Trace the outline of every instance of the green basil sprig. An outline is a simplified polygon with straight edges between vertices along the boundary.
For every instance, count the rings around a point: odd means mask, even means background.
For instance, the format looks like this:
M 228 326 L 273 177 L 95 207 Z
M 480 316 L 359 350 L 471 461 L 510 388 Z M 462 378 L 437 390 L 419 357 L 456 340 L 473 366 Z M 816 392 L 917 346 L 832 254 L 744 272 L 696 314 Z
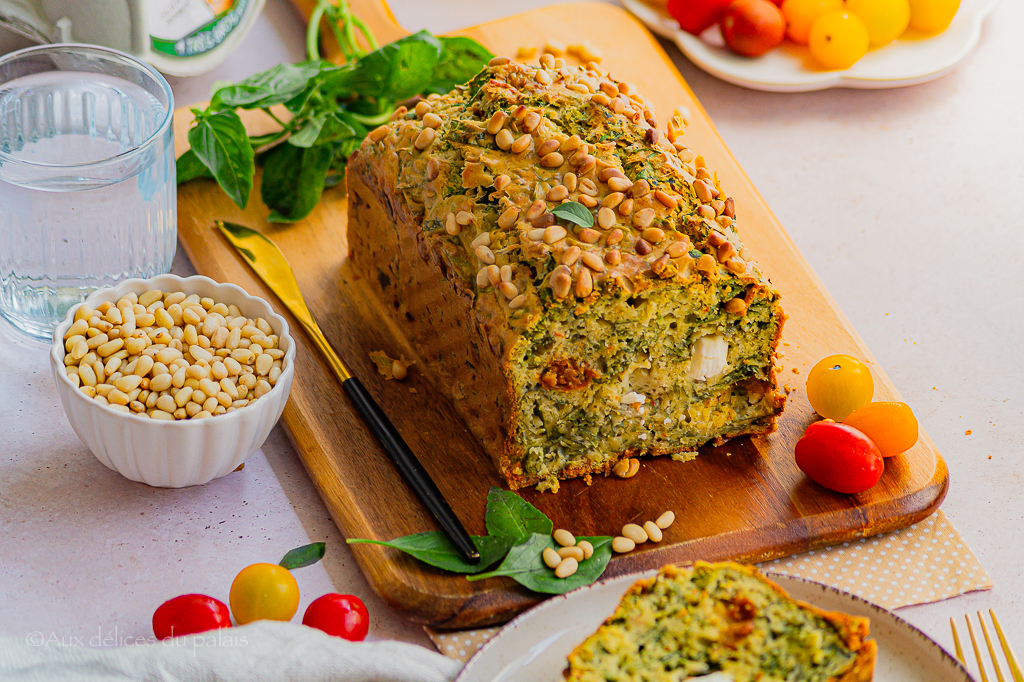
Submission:
M 260 197 L 271 210 L 270 222 L 292 222 L 308 216 L 318 202 L 324 189 L 342 181 L 347 160 L 371 129 L 387 122 L 398 104 L 417 95 L 446 92 L 477 74 L 494 55 L 474 40 L 462 37 L 445 38 L 422 31 L 379 48 L 368 28 L 350 12 L 346 0 L 317 0 L 307 39 L 308 61 L 296 64 L 282 64 L 233 84 L 217 88 L 206 110 L 193 110 L 197 118 L 188 135 L 192 149 L 177 160 L 178 183 L 211 176 L 240 208 L 247 206 L 257 163 L 264 167 Z M 279 124 L 280 130 L 266 135 L 248 136 L 236 109 L 261 110 Z M 338 65 L 319 59 L 318 39 L 321 22 L 328 25 L 342 48 L 347 63 Z M 363 34 L 373 51 L 365 54 L 355 41 L 356 30 Z M 282 104 L 290 117 L 279 118 L 270 108 Z
M 568 201 L 560 204 L 550 210 L 557 217 L 568 221 L 585 228 L 589 228 L 593 226 L 594 222 L 594 217 L 590 209 L 577 202 Z
M 381 545 L 400 550 L 429 565 L 452 572 L 469 574 L 482 572 L 503 558 L 515 543 L 515 538 L 500 536 L 470 536 L 481 555 L 480 563 L 476 564 L 468 563 L 451 542 L 445 533 L 440 531 L 430 531 L 397 538 L 391 542 L 362 539 L 347 540 L 351 544 L 363 543 Z
M 279 565 L 289 570 L 300 568 L 312 565 L 320 561 L 325 554 L 326 545 L 323 541 L 302 546 L 289 551 L 285 555 L 279 563 Z
M 585 537 L 577 537 L 577 541 L 588 540 L 594 547 L 594 554 L 581 562 L 575 574 L 563 579 L 556 577 L 551 569 L 543 562 L 542 553 L 546 548 L 559 549 L 560 547 L 550 535 L 533 534 L 524 542 L 515 546 L 508 554 L 499 567 L 493 571 L 468 577 L 472 581 L 502 576 L 510 577 L 520 584 L 536 592 L 548 594 L 562 594 L 582 586 L 595 582 L 603 573 L 612 555 L 611 538 L 607 536 Z
M 533 591 L 546 594 L 561 594 L 595 581 L 602 575 L 612 555 L 611 537 L 603 536 L 576 538 L 590 541 L 594 548 L 593 556 L 580 562 L 576 574 L 560 580 L 543 561 L 542 554 L 545 548 L 560 549 L 551 536 L 553 523 L 545 514 L 513 492 L 493 487 L 488 492 L 485 519 L 488 536 L 471 536 L 481 554 L 481 561 L 477 564 L 468 563 L 443 532 L 433 531 L 400 537 L 390 541 L 362 539 L 348 539 L 349 544 L 377 544 L 400 550 L 431 566 L 453 572 L 467 574 L 469 580 L 508 576 Z M 502 563 L 492 571 L 485 573 L 486 569 L 503 559 Z

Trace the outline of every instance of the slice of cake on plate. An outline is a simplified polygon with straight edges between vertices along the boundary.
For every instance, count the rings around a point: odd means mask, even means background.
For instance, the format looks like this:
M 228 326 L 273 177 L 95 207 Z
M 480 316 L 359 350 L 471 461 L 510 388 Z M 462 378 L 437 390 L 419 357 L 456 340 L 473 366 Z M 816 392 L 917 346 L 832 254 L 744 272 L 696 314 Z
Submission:
M 657 576 L 634 584 L 623 598 L 614 614 L 590 637 L 571 653 L 565 676 L 569 682 L 823 682 L 868 682 L 872 679 L 876 653 L 876 642 L 865 639 L 869 631 L 869 619 L 821 610 L 789 597 L 782 588 L 760 575 L 753 567 L 730 563 L 697 562 L 693 567 L 665 566 Z

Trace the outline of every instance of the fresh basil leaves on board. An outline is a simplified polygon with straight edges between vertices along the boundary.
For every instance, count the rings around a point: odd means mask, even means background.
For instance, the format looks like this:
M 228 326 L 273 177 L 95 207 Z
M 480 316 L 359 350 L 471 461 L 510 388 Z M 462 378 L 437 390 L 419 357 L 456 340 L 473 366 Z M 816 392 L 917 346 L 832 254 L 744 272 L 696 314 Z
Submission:
M 362 539 L 348 539 L 349 544 L 377 544 L 400 550 L 431 566 L 453 572 L 466 574 L 470 581 L 506 575 L 532 591 L 547 594 L 561 594 L 594 582 L 602 575 L 612 555 L 611 536 L 577 537 L 592 543 L 595 551 L 591 557 L 580 562 L 576 573 L 564 579 L 557 578 L 552 569 L 544 564 L 542 554 L 545 548 L 560 549 L 552 537 L 553 523 L 545 514 L 513 492 L 493 487 L 488 492 L 485 519 L 488 536 L 471 536 L 482 556 L 478 564 L 469 564 L 441 531 L 433 531 L 400 537 L 390 541 Z M 498 561 L 502 562 L 492 571 L 483 573 Z
M 264 168 L 260 197 L 271 210 L 270 222 L 292 222 L 306 217 L 317 204 L 324 189 L 342 181 L 346 162 L 370 130 L 387 122 L 399 104 L 416 96 L 448 92 L 457 84 L 471 80 L 494 56 L 476 41 L 463 37 L 435 37 L 425 30 L 380 47 L 365 24 L 350 12 L 346 0 L 318 0 L 310 20 L 307 42 L 308 61 L 297 64 L 282 64 L 237 83 L 217 88 L 206 110 L 193 109 L 196 119 L 188 134 L 191 149 L 177 160 L 178 184 L 202 177 L 213 177 L 237 206 L 245 209 L 252 189 L 256 164 Z M 248 136 L 237 109 L 260 109 L 282 127 L 267 135 Z M 318 35 L 321 22 L 329 26 L 347 61 L 340 65 L 319 59 Z M 358 29 L 372 50 L 366 54 L 355 41 Z M 279 117 L 270 107 L 282 104 L 288 113 Z

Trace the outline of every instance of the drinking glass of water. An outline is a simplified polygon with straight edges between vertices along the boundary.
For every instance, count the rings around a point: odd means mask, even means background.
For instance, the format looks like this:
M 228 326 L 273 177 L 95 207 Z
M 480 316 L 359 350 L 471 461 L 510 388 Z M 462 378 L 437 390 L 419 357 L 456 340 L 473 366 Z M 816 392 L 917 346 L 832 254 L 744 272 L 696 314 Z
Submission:
M 173 134 L 173 96 L 167 81 L 149 66 L 126 54 L 96 46 L 65 44 L 29 48 L 0 57 L 0 314 L 23 333 L 46 340 L 69 309 L 95 289 L 132 277 L 146 278 L 169 271 L 176 247 L 176 191 Z

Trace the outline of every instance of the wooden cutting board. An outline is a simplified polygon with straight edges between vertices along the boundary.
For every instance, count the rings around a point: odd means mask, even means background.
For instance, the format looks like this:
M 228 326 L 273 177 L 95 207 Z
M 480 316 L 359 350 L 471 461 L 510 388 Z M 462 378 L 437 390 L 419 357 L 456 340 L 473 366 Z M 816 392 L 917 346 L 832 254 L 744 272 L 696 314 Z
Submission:
M 519 46 L 540 46 L 549 38 L 568 44 L 588 41 L 602 50 L 602 66 L 649 97 L 660 122 L 683 104 L 692 114 L 686 143 L 703 154 L 736 200 L 743 240 L 782 294 L 789 320 L 785 327 L 782 381 L 794 387 L 777 433 L 767 438 L 742 438 L 717 448 L 706 447 L 695 461 L 680 464 L 666 457 L 645 459 L 638 475 L 628 480 L 598 477 L 589 488 L 581 479 L 566 482 L 559 493 L 521 492 L 562 527 L 583 535 L 616 535 L 625 522 L 641 522 L 673 509 L 678 517 L 661 544 L 644 544 L 632 554 L 614 557 L 606 572 L 610 576 L 692 559 L 759 561 L 903 527 L 926 517 L 940 505 L 949 483 L 946 465 L 925 433 L 912 451 L 888 461 L 879 485 L 855 497 L 832 493 L 808 481 L 793 464 L 793 445 L 814 416 L 802 390 L 806 372 L 820 357 L 839 352 L 855 354 L 872 364 L 877 400 L 899 399 L 898 393 L 725 146 L 705 112 L 654 38 L 633 17 L 609 3 L 583 3 L 550 7 L 458 32 L 479 40 L 497 54 L 514 54 Z M 503 484 L 486 455 L 449 404 L 430 384 L 425 365 L 377 301 L 370 283 L 354 279 L 346 263 L 346 199 L 342 189 L 329 190 L 311 217 L 292 225 L 270 224 L 256 189 L 247 211 L 240 211 L 211 180 L 196 180 L 178 188 L 179 237 L 198 271 L 216 280 L 233 282 L 284 310 L 213 227 L 214 218 L 233 221 L 259 229 L 275 240 L 292 263 L 310 307 L 331 342 L 384 408 L 472 534 L 483 534 L 487 488 Z M 313 346 L 289 317 L 299 347 L 296 376 L 284 420 L 304 465 L 344 536 L 385 539 L 438 528 L 427 510 L 416 500 L 358 416 Z M 411 619 L 442 629 L 499 624 L 540 599 L 507 578 L 473 582 L 426 567 L 398 552 L 378 546 L 358 545 L 351 549 L 373 588 L 396 610 Z M 355 0 L 355 12 L 368 21 L 383 44 L 404 34 L 382 0 Z M 384 381 L 367 355 L 378 349 L 417 360 L 405 382 Z M 174 116 L 178 153 L 185 151 L 191 114 L 183 109 Z M 270 130 L 270 118 L 252 111 L 246 121 L 253 131 Z

